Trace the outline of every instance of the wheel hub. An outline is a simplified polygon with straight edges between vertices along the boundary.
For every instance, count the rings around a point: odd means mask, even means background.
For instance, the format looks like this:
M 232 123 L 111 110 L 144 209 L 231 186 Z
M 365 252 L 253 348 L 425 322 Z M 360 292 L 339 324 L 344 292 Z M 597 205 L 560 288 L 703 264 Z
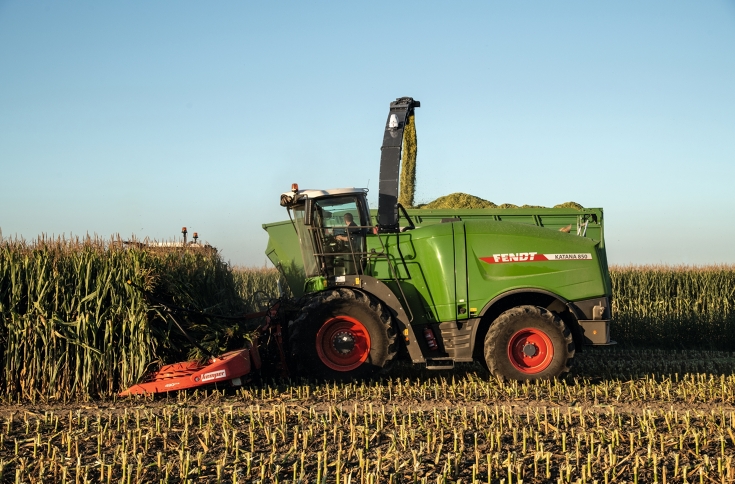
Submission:
M 333 346 L 336 351 L 342 355 L 346 355 L 353 351 L 355 346 L 355 339 L 353 334 L 345 331 L 340 332 L 336 333 L 333 339 Z
M 358 368 L 369 358 L 371 347 L 371 342 L 368 330 L 360 321 L 350 316 L 340 315 L 325 321 L 317 333 L 315 342 L 318 356 L 322 363 L 330 369 L 341 372 L 348 372 Z
M 537 347 L 533 344 L 527 342 L 523 347 L 523 353 L 525 356 L 530 358 L 535 356 L 539 352 L 538 351 Z
M 513 334 L 508 343 L 508 357 L 511 364 L 519 371 L 525 374 L 532 375 L 540 373 L 549 367 L 554 357 L 554 348 L 550 338 L 543 330 L 537 328 L 529 327 L 520 330 Z

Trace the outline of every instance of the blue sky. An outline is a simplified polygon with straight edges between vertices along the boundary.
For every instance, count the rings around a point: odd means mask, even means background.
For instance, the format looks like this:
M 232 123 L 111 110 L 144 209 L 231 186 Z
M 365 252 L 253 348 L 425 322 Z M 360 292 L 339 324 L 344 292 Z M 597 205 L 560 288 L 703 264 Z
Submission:
M 286 218 L 278 197 L 293 181 L 310 188 L 369 186 L 371 203 L 376 204 L 381 139 L 389 101 L 404 95 L 421 100 L 418 116 L 418 202 L 461 190 L 498 203 L 552 205 L 569 200 L 605 209 L 606 240 L 611 263 L 735 263 L 735 1 L 561 2 L 535 1 L 495 2 L 28 2 L 0 0 L 0 226 L 3 235 L 33 238 L 42 233 L 171 239 L 185 226 L 219 248 L 232 264 L 262 266 L 267 237 L 260 224 Z

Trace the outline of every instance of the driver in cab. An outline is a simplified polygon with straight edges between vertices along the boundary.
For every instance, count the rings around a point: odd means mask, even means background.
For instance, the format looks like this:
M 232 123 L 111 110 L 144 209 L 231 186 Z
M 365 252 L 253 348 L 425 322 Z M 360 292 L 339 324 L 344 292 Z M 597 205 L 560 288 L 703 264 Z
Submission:
M 346 230 L 344 234 L 336 235 L 336 240 L 347 242 L 350 236 L 358 235 L 356 229 L 352 229 L 352 227 L 357 227 L 357 225 L 354 221 L 354 216 L 350 213 L 344 213 L 344 219 Z

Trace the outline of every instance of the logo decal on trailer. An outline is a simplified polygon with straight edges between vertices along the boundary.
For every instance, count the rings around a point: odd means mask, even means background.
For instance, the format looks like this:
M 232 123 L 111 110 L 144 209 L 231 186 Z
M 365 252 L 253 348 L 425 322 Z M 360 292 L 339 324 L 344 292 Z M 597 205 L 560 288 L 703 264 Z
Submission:
M 226 377 L 226 371 L 224 370 L 220 370 L 214 372 L 206 373 L 201 376 L 201 381 L 207 381 Z
M 540 254 L 536 252 L 523 252 L 519 253 L 509 253 L 493 254 L 492 257 L 480 257 L 480 260 L 490 264 L 497 263 L 522 262 L 558 261 L 567 260 L 592 260 L 593 258 L 591 253 L 578 253 L 556 254 Z

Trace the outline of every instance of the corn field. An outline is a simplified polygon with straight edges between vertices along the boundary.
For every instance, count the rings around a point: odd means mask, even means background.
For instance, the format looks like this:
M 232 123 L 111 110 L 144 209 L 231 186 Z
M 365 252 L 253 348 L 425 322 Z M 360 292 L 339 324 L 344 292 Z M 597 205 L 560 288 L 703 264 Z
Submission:
M 639 347 L 721 349 L 726 350 L 735 348 L 735 266 L 722 265 L 700 267 L 678 266 L 621 266 L 610 268 L 613 287 L 614 338 L 623 343 Z
M 134 382 L 154 363 L 180 360 L 194 355 L 190 344 L 174 329 L 168 316 L 157 306 L 146 301 L 141 292 L 127 282 L 163 295 L 179 306 L 203 309 L 211 313 L 234 314 L 245 312 L 248 308 L 238 289 L 245 279 L 235 277 L 230 267 L 213 251 L 170 250 L 158 253 L 124 246 L 120 240 L 105 241 L 90 238 L 69 240 L 41 238 L 32 243 L 5 240 L 0 245 L 0 356 L 0 394 L 30 400 L 41 398 L 67 399 L 76 396 L 102 396 L 109 395 Z M 219 352 L 232 345 L 242 344 L 242 332 L 232 322 L 224 326 L 220 321 L 189 318 L 182 322 L 206 349 Z

